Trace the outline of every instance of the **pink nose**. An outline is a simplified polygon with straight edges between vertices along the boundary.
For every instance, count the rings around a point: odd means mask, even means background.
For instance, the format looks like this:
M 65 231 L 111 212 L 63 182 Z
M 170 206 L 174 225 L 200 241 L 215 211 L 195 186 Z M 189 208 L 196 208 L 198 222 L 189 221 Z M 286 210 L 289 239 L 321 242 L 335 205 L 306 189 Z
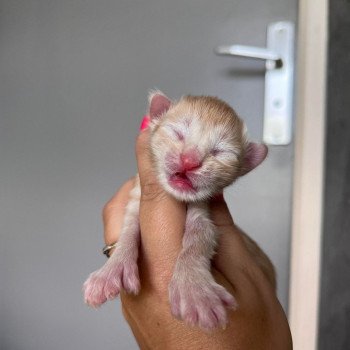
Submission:
M 182 167 L 184 171 L 188 171 L 196 169 L 200 167 L 201 165 L 201 163 L 198 152 L 195 150 L 190 150 L 185 153 L 181 154 L 180 159 L 181 159 Z

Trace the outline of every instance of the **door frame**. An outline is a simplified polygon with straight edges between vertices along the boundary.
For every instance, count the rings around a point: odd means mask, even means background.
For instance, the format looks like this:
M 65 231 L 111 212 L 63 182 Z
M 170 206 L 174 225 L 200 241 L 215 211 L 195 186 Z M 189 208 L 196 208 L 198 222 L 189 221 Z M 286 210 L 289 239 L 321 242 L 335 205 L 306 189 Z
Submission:
M 289 292 L 289 320 L 293 337 L 294 349 L 299 350 L 317 350 L 321 254 L 321 244 L 323 209 L 324 163 L 325 138 L 327 58 L 328 21 L 328 0 L 299 0 L 297 58 L 296 111 L 295 142 L 295 155 L 292 218 L 290 283 Z

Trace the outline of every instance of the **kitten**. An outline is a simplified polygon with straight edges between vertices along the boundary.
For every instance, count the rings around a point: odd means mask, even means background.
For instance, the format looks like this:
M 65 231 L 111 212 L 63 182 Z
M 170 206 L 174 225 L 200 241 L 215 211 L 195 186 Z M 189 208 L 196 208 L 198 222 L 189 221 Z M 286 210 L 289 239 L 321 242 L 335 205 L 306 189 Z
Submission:
M 220 326 L 224 327 L 227 322 L 225 307 L 236 308 L 237 304 L 233 296 L 215 281 L 210 271 L 212 258 L 214 254 L 217 240 L 217 232 L 210 218 L 207 201 L 241 176 L 258 166 L 266 157 L 268 148 L 264 145 L 248 142 L 244 123 L 229 105 L 215 97 L 201 96 L 184 96 L 177 102 L 173 102 L 158 90 L 150 94 L 150 148 L 160 183 L 166 191 L 179 200 L 187 203 L 187 214 L 182 249 L 177 260 L 169 287 L 169 297 L 172 314 L 191 325 L 195 325 L 205 329 L 210 329 Z M 140 186 L 139 179 L 131 192 L 118 244 L 113 254 L 101 269 L 91 274 L 84 285 L 85 301 L 91 306 L 96 307 L 116 297 L 122 288 L 129 293 L 137 294 L 140 289 L 137 261 L 140 238 L 139 219 Z M 249 246 L 256 256 L 264 253 L 257 253 L 257 246 L 246 237 Z

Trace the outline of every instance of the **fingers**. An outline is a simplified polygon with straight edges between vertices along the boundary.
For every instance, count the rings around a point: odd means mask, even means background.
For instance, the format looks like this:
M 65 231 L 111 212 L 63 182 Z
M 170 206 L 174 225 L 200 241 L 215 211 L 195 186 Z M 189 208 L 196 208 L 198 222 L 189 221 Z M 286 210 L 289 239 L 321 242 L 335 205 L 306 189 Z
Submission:
M 210 201 L 209 207 L 211 215 L 211 217 L 217 227 L 228 227 L 229 229 L 233 229 L 234 227 L 234 223 L 232 217 L 230 213 L 227 205 L 224 199 L 223 194 L 219 194 Z
M 104 238 L 106 244 L 112 244 L 117 241 L 118 241 L 119 235 L 123 221 L 125 210 L 126 205 L 129 199 L 129 193 L 133 187 L 134 183 L 134 178 L 128 180 L 106 204 L 103 209 Z
M 246 266 L 251 265 L 252 262 L 251 257 L 242 238 L 240 229 L 235 225 L 223 196 L 214 198 L 210 203 L 210 208 L 212 220 L 220 232 L 218 248 L 214 261 L 215 267 L 232 281 L 237 280 L 237 271 Z
M 149 144 L 149 129 L 141 132 L 138 138 L 136 149 L 141 188 L 140 219 L 141 237 L 142 243 L 143 257 L 150 270 L 149 276 L 156 276 L 167 277 L 171 275 L 174 264 L 181 247 L 182 238 L 184 230 L 186 213 L 186 206 L 176 200 L 167 193 L 166 193 L 158 182 L 156 171 L 150 155 Z

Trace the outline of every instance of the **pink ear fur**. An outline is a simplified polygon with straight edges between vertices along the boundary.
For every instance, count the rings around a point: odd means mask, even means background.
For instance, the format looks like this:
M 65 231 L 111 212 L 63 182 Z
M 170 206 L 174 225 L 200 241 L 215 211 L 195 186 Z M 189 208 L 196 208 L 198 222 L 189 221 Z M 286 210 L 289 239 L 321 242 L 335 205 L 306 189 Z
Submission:
M 149 106 L 150 104 L 149 111 L 149 115 L 151 119 L 160 117 L 166 112 L 167 112 L 171 105 L 172 101 L 161 92 L 157 90 L 158 91 L 151 92 L 149 98 Z
M 241 173 L 241 176 L 244 175 L 252 170 L 262 163 L 266 157 L 268 152 L 268 150 L 267 145 L 250 142 L 247 147 L 247 148 L 243 162 Z

